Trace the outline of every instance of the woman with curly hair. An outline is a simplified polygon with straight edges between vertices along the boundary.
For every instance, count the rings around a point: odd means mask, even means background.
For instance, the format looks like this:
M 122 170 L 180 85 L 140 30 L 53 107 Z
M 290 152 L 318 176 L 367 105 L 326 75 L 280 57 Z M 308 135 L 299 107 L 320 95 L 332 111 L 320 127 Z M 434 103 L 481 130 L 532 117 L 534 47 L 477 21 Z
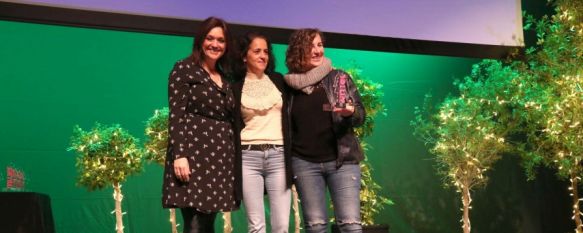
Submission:
M 360 213 L 360 168 L 358 164 L 364 157 L 353 129 L 364 122 L 365 114 L 360 95 L 350 76 L 344 71 L 332 68 L 330 60 L 324 57 L 323 34 L 317 29 L 301 29 L 292 33 L 286 53 L 286 62 L 289 72 L 284 78 L 287 84 L 294 90 L 290 96 L 287 110 L 290 115 L 289 119 L 291 138 L 292 169 L 294 173 L 294 182 L 300 196 L 306 233 L 327 232 L 328 222 L 326 196 L 326 189 L 328 189 L 333 205 L 336 222 L 341 232 L 362 232 Z

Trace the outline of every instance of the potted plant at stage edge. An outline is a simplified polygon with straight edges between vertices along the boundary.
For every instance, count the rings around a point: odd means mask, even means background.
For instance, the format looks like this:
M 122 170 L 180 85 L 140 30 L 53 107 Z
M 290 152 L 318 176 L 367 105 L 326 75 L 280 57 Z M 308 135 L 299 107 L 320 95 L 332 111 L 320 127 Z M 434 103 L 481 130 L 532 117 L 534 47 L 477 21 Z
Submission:
M 372 176 L 372 169 L 366 158 L 360 165 L 361 169 L 361 189 L 360 193 L 361 205 L 361 220 L 363 227 L 363 232 L 368 233 L 389 233 L 389 226 L 385 224 L 376 224 L 374 218 L 385 206 L 394 204 L 391 200 L 377 193 L 381 190 L 381 186 L 375 182 Z M 376 116 L 380 113 L 382 115 L 386 115 L 386 110 L 385 105 L 381 100 L 383 93 L 381 90 L 382 85 L 362 76 L 361 71 L 356 65 L 351 68 L 345 70 L 350 74 L 356 84 L 361 96 L 361 100 L 367 114 L 364 124 L 362 126 L 355 129 L 356 136 L 360 139 L 361 145 L 365 153 L 371 148 L 363 139 L 368 136 L 372 135 Z M 340 232 L 334 223 L 332 226 L 332 232 Z
M 75 151 L 77 155 L 76 166 L 79 172 L 78 180 L 78 184 L 85 187 L 90 191 L 102 189 L 112 184 L 114 192 L 115 210 L 111 212 L 116 215 L 116 220 L 115 229 L 117 233 L 124 233 L 123 218 L 122 204 L 123 196 L 121 188 L 127 177 L 139 173 L 142 169 L 142 163 L 143 151 L 137 146 L 138 140 L 118 125 L 106 126 L 96 124 L 91 131 L 85 131 L 78 126 L 75 126 L 73 135 L 71 139 L 71 146 L 67 149 L 70 151 Z

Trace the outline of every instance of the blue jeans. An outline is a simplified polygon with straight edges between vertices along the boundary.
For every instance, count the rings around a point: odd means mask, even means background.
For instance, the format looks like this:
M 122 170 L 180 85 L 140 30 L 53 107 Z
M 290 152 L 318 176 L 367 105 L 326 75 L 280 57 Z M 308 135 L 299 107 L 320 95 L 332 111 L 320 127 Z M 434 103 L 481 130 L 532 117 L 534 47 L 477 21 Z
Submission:
M 321 163 L 310 162 L 296 157 L 292 157 L 292 165 L 294 173 L 295 184 L 300 197 L 303 214 L 306 233 L 323 233 L 327 232 L 329 219 L 327 215 L 328 203 L 326 203 L 326 188 L 328 188 L 333 205 L 336 223 L 338 225 L 341 232 L 362 232 L 360 212 L 360 168 L 358 164 L 345 164 L 337 169 L 336 165 L 336 161 Z
M 248 221 L 248 232 L 253 233 L 266 233 L 265 219 L 264 198 L 264 186 L 267 191 L 271 212 L 270 216 L 271 232 L 276 233 L 288 233 L 291 201 L 291 190 L 287 186 L 286 181 L 285 164 L 283 148 L 272 148 L 266 151 L 262 151 L 246 150 L 247 146 L 242 145 L 243 183 L 243 203 L 245 207 Z

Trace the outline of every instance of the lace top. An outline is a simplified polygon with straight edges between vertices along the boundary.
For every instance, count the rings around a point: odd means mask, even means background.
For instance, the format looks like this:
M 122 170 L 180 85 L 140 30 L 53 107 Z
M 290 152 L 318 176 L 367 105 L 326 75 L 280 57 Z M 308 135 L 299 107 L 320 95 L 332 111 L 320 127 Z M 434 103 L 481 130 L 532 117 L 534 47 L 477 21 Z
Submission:
M 242 107 L 261 111 L 269 109 L 276 105 L 278 102 L 282 101 L 281 94 L 277 88 L 272 82 L 267 75 L 263 74 L 262 78 L 258 78 L 255 74 L 251 73 L 247 73 L 245 81 L 242 89 L 241 102 Z M 255 78 L 247 78 L 251 76 Z

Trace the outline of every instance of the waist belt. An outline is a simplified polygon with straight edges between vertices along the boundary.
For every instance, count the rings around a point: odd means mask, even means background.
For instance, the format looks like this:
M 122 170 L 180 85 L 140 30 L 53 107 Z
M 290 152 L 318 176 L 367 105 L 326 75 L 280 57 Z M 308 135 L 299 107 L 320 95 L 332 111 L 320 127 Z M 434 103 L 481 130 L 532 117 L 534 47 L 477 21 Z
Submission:
M 261 151 L 266 151 L 270 149 L 278 149 L 284 146 L 280 145 L 270 144 L 253 144 L 251 145 L 242 145 L 242 148 L 245 148 L 246 150 Z
M 196 117 L 200 117 L 213 121 L 218 121 L 227 123 L 231 123 L 231 119 L 227 117 L 221 117 L 217 115 L 213 116 L 209 116 L 203 115 L 199 113 L 188 113 L 188 116 L 191 117 L 195 118 Z

